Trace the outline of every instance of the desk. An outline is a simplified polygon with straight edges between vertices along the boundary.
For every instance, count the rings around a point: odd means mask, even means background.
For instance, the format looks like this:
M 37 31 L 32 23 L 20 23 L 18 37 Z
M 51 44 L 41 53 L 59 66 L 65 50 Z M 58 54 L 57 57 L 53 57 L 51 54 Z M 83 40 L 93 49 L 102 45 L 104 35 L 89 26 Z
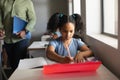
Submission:
M 43 74 L 43 68 L 27 69 L 23 69 L 17 68 L 13 74 L 12 74 L 8 80 L 120 80 L 112 73 L 103 65 L 101 65 L 96 71 L 86 72 L 76 72 L 66 73 L 50 74 L 46 74 L 48 75 Z M 46 58 L 44 58 L 47 62 L 49 64 L 54 64 L 55 62 L 50 60 Z
M 55 74 L 44 75 L 42 72 L 42 68 L 32 69 L 24 69 L 26 70 L 22 69 L 16 69 L 15 71 L 8 80 L 120 80 L 115 76 L 106 68 L 102 65 L 94 72 L 79 72 L 69 73 Z
M 29 57 L 40 57 L 38 56 L 44 57 L 45 55 L 45 50 L 49 42 L 47 41 L 36 41 L 32 42 L 32 44 L 28 47 L 28 51 Z

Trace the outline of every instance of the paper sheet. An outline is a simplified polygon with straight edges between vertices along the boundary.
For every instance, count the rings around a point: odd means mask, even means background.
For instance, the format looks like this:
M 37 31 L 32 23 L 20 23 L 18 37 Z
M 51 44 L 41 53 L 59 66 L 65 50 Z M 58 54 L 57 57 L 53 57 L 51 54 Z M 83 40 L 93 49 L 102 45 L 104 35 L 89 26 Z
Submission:
M 37 67 L 45 65 L 47 65 L 47 64 L 46 60 L 42 57 L 36 57 L 38 58 L 33 58 L 25 59 L 21 59 L 18 66 L 18 69 L 28 69 Z

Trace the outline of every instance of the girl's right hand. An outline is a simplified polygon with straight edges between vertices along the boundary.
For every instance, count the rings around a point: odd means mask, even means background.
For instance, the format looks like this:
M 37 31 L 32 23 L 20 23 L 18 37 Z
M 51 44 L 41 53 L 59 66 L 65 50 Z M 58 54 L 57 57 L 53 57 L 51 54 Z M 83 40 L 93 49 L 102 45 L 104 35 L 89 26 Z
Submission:
M 61 61 L 61 63 L 69 63 L 73 62 L 73 58 L 68 56 L 67 56 L 63 57 L 63 59 Z

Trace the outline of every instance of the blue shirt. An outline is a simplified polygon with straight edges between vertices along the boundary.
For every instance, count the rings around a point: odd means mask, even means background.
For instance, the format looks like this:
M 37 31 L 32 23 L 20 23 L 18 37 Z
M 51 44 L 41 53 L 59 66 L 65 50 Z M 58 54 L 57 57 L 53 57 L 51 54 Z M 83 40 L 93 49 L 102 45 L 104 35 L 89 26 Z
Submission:
M 62 56 L 68 56 L 68 52 L 64 46 L 62 41 L 61 38 L 61 37 L 58 38 L 49 42 L 49 46 L 53 46 L 55 48 L 55 52 Z M 80 51 L 80 47 L 86 44 L 80 40 L 82 39 L 78 39 L 72 38 L 71 43 L 70 41 L 69 49 L 71 56 L 72 57 L 74 57 L 77 53 L 79 49 Z

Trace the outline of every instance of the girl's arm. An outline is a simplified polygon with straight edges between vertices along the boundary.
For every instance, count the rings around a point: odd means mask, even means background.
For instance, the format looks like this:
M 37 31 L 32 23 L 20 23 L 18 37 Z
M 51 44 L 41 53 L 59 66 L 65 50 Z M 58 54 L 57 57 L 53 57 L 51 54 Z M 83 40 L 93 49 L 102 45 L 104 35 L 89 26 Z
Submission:
M 85 45 L 83 45 L 80 49 L 80 51 L 78 52 L 74 58 L 75 62 L 79 63 L 80 62 L 84 62 L 86 57 L 91 56 L 93 54 L 91 50 Z
M 46 53 L 46 56 L 50 59 L 60 63 L 68 63 L 72 62 L 72 59 L 70 57 L 66 56 L 65 57 L 57 54 L 55 51 L 54 47 L 52 46 L 48 46 Z

